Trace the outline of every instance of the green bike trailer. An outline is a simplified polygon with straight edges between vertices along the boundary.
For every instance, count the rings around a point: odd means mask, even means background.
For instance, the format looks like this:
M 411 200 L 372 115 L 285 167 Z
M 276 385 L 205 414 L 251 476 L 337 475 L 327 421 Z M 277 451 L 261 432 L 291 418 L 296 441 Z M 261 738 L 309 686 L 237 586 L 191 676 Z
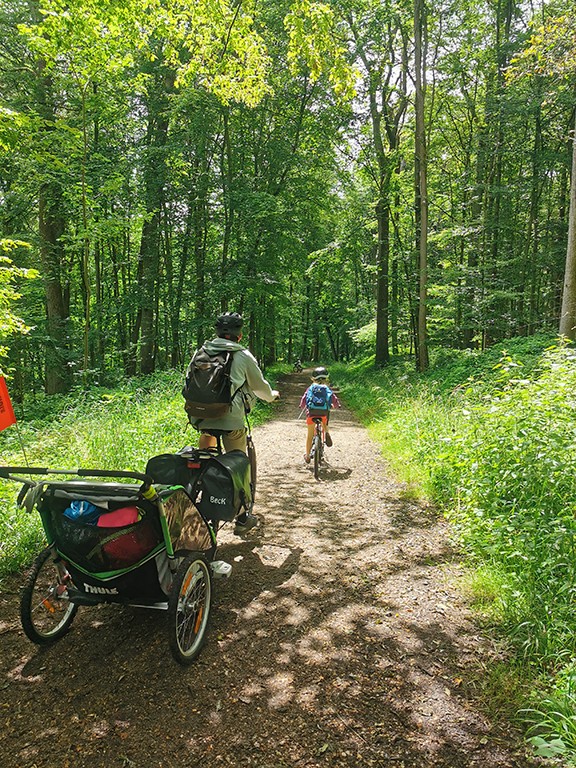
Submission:
M 212 601 L 212 579 L 230 575 L 228 563 L 216 561 L 216 531 L 199 510 L 185 488 L 180 485 L 156 485 L 147 474 L 94 469 L 54 470 L 46 468 L 0 467 L 0 477 L 23 483 L 18 501 L 28 512 L 39 511 L 48 546 L 36 558 L 22 592 L 21 617 L 24 630 L 33 643 L 44 644 L 57 640 L 68 631 L 79 606 L 115 603 L 168 611 L 168 641 L 174 658 L 181 664 L 192 663 L 202 648 Z M 52 480 L 51 475 L 74 476 L 74 479 Z

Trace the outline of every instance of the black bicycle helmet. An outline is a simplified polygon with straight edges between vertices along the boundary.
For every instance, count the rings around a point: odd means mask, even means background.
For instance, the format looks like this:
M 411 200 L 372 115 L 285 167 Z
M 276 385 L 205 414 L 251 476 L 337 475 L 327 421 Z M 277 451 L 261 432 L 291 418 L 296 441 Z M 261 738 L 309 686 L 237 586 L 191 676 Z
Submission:
M 226 312 L 218 317 L 215 325 L 216 329 L 219 334 L 234 335 L 239 335 L 243 325 L 243 319 L 241 315 L 235 312 Z
M 318 367 L 314 369 L 314 370 L 312 378 L 316 380 L 328 378 L 328 372 L 325 367 Z

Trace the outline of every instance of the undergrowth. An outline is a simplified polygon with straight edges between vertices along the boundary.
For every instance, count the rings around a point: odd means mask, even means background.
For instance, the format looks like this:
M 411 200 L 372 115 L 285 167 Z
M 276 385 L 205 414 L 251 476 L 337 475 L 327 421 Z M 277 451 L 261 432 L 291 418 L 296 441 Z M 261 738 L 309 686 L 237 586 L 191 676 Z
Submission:
M 475 576 L 470 583 L 477 606 L 496 634 L 505 638 L 511 653 L 509 664 L 511 675 L 521 677 L 523 717 L 538 755 L 551 757 L 561 755 L 566 765 L 576 765 L 576 356 L 573 350 L 545 336 L 513 340 L 484 353 L 448 351 L 437 356 L 427 374 L 417 375 L 411 360 L 396 362 L 377 372 L 371 361 L 333 368 L 333 381 L 340 385 L 342 397 L 356 412 L 379 443 L 394 473 L 415 493 L 432 498 L 447 514 Z M 532 693 L 525 687 L 526 677 L 532 680 Z
M 130 380 L 113 390 L 96 387 L 86 390 L 77 389 L 66 396 L 29 398 L 23 406 L 15 405 L 18 424 L 0 433 L 0 448 L 3 465 L 47 467 L 51 469 L 75 469 L 79 468 L 144 471 L 148 458 L 157 454 L 174 452 L 188 444 L 197 444 L 197 432 L 187 424 L 181 395 L 182 377 L 180 372 L 164 372 L 144 378 Z M 22 568 L 39 551 L 44 538 L 38 514 L 31 515 L 16 507 L 16 497 L 20 487 L 10 481 L 0 480 L 0 579 Z M 271 412 L 271 406 L 259 401 L 249 418 L 253 426 L 266 419 Z M 269 380 L 273 381 L 275 371 L 268 371 Z

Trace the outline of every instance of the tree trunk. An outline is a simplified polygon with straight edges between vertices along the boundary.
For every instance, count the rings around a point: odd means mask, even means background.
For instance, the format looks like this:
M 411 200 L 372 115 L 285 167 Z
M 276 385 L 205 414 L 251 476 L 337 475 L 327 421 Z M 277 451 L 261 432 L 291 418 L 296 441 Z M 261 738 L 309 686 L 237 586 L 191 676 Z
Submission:
M 378 368 L 389 362 L 389 267 L 390 245 L 390 180 L 391 176 L 387 154 L 383 138 L 382 125 L 382 114 L 377 101 L 377 85 L 381 85 L 381 78 L 371 78 L 369 96 L 373 138 L 378 171 L 377 183 L 378 187 L 378 198 L 375 210 L 377 225 L 376 259 L 377 269 L 376 302 L 376 335 L 375 364 Z M 367 57 L 363 54 L 366 68 L 369 68 Z
M 415 64 L 415 116 L 416 120 L 415 143 L 416 167 L 416 205 L 418 226 L 417 231 L 417 242 L 419 285 L 419 297 L 417 327 L 417 366 L 419 371 L 426 371 L 429 365 L 427 338 L 427 274 L 428 270 L 427 257 L 428 204 L 427 193 L 427 159 L 424 104 L 425 86 L 425 62 L 423 52 L 423 40 L 425 32 L 425 9 L 423 0 L 414 1 Z
M 568 238 L 560 320 L 559 333 L 572 341 L 576 340 L 576 121 L 572 141 L 572 166 L 570 190 L 570 197 L 568 219 Z
M 139 299 L 140 341 L 140 370 L 142 374 L 150 374 L 155 370 L 156 336 L 155 309 L 157 305 L 158 277 L 160 261 L 161 235 L 161 212 L 163 207 L 165 183 L 167 174 L 166 149 L 169 123 L 168 104 L 168 96 L 173 89 L 175 77 L 172 71 L 164 69 L 161 63 L 155 62 L 157 69 L 154 73 L 148 96 L 148 117 L 147 146 L 144 177 L 145 181 L 146 217 L 143 225 L 139 256 L 141 269 L 141 281 L 137 286 Z
M 386 190 L 386 196 L 379 199 L 376 207 L 377 229 L 378 234 L 377 255 L 377 295 L 376 318 L 376 341 L 375 362 L 376 366 L 380 367 L 388 363 L 390 358 L 389 351 L 389 270 L 390 236 L 390 208 Z
M 53 179 L 41 184 L 38 197 L 38 212 L 40 257 L 45 278 L 45 301 L 47 324 L 47 341 L 45 361 L 45 386 L 47 394 L 64 393 L 69 388 L 70 382 L 69 368 L 68 311 L 65 289 L 62 282 L 64 250 L 61 238 L 65 230 L 64 207 L 61 187 L 57 180 Z M 45 123 L 45 132 L 51 131 L 55 119 L 51 77 L 46 74 L 44 61 L 39 61 L 36 85 L 39 112 Z

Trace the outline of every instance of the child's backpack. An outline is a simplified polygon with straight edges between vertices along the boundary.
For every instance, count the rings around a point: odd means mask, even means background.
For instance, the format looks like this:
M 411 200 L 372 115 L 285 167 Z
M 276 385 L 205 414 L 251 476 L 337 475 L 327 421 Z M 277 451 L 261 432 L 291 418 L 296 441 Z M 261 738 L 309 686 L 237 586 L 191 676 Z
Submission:
M 223 351 L 213 355 L 209 355 L 204 346 L 196 351 L 187 370 L 185 384 L 182 390 L 182 394 L 185 399 L 185 409 L 191 422 L 195 419 L 204 419 L 219 418 L 223 416 L 230 410 L 233 396 L 231 389 L 230 371 L 233 353 L 229 351 Z
M 315 383 L 308 388 L 306 396 L 306 405 L 308 412 L 308 416 L 315 417 L 327 416 L 331 407 L 332 391 L 327 385 Z

